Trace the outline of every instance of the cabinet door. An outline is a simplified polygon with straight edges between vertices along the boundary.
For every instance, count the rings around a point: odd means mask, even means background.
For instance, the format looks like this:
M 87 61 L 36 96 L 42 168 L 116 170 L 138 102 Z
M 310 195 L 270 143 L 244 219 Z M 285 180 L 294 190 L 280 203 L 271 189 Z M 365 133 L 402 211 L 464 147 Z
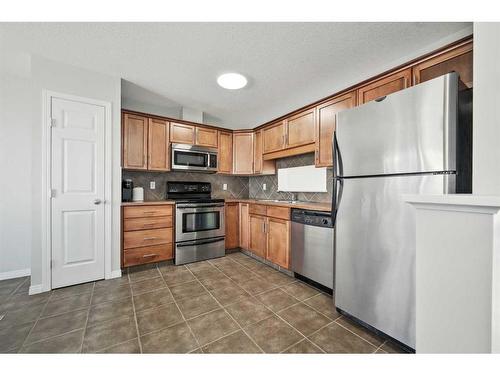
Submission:
M 211 147 L 217 148 L 218 144 L 218 133 L 216 129 L 209 129 L 211 128 L 198 127 L 197 125 L 196 130 L 196 142 L 195 140 L 196 145 Z
M 172 122 L 170 128 L 170 141 L 173 143 L 194 144 L 195 138 L 195 126 L 191 125 L 184 124 Z
M 233 138 L 232 133 L 228 132 L 219 131 L 218 152 L 218 172 L 221 173 L 231 174 L 233 166 Z
M 317 107 L 316 143 L 315 156 L 315 167 L 328 167 L 333 165 L 332 150 L 333 133 L 336 125 L 336 114 L 341 111 L 355 106 L 356 98 L 355 91 L 340 96 L 322 104 Z
M 291 221 L 273 218 L 267 218 L 267 223 L 266 227 L 267 235 L 267 246 L 266 259 L 284 268 L 289 268 L 290 236 L 290 222 Z
M 165 171 L 169 171 L 169 123 L 164 120 L 150 118 L 148 126 L 148 170 Z
M 411 68 L 409 68 L 404 70 L 391 74 L 368 84 L 358 89 L 358 106 L 365 103 L 401 90 L 410 86 L 411 84 Z
M 231 249 L 239 247 L 239 207 L 238 203 L 225 203 L 225 245 L 226 249 Z
M 250 243 L 249 250 L 255 254 L 259 256 L 264 258 L 266 255 L 266 234 L 265 229 L 266 221 L 266 217 L 262 216 L 255 215 L 249 214 L 250 228 Z
M 276 160 L 263 160 L 263 139 L 262 130 L 254 131 L 254 174 L 276 174 Z
M 267 153 L 284 149 L 285 143 L 285 127 L 283 122 L 279 122 L 262 129 L 263 135 L 263 153 Z
M 123 117 L 122 128 L 122 150 L 123 168 L 136 169 L 147 169 L 147 157 L 148 135 L 148 119 L 147 117 L 124 113 Z
M 469 41 L 430 58 L 418 64 L 413 67 L 413 73 L 414 85 L 437 77 L 450 72 L 457 72 L 459 75 L 461 83 L 467 88 L 471 88 L 473 85 L 473 45 L 472 41 Z
M 253 132 L 246 132 L 244 133 L 233 133 L 233 174 L 240 174 L 247 175 L 253 173 Z
M 315 121 L 316 109 L 314 108 L 309 110 L 302 112 L 291 117 L 286 120 L 286 148 L 290 148 L 303 145 L 314 143 L 315 139 Z
M 240 203 L 239 206 L 240 215 L 239 226 L 239 246 L 244 249 L 248 250 L 249 248 L 249 205 L 248 203 Z

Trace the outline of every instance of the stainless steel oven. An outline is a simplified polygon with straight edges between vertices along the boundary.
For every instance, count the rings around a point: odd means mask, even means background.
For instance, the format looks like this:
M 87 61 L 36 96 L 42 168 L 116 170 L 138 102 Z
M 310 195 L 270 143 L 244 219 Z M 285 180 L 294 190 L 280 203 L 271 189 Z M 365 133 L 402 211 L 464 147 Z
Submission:
M 225 235 L 224 211 L 224 202 L 219 203 L 178 203 L 176 206 L 176 241 L 189 241 L 201 239 L 205 239 L 215 237 L 220 237 Z
M 173 143 L 171 147 L 172 151 L 171 160 L 171 170 L 187 170 L 213 173 L 217 172 L 218 164 L 218 154 L 217 149 L 207 147 L 181 144 L 177 144 Z

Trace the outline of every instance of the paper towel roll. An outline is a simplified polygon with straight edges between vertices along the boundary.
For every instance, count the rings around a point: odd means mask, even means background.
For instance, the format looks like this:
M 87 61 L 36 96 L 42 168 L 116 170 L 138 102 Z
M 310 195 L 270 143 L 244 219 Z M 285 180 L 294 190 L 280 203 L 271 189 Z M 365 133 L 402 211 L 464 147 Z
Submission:
M 133 189 L 132 200 L 135 201 L 139 201 L 139 202 L 144 200 L 144 189 L 141 187 L 136 187 L 134 188 Z

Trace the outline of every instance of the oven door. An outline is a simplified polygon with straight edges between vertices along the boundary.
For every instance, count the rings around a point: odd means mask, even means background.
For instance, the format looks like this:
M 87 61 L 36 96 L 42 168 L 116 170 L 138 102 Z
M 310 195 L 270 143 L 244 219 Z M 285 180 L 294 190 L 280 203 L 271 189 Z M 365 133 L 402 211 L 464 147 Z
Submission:
M 225 235 L 224 211 L 224 203 L 206 203 L 202 204 L 198 203 L 192 204 L 187 203 L 183 204 L 177 204 L 176 209 L 176 242 L 189 241 L 217 237 L 221 237 Z

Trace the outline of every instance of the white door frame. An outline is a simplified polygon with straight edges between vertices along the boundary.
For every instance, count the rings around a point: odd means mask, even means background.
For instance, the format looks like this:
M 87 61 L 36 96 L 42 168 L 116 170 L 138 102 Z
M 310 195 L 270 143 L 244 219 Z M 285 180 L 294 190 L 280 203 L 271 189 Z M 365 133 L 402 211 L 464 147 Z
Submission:
M 44 89 L 42 92 L 43 98 L 42 121 L 42 223 L 41 227 L 42 233 L 41 273 L 42 277 L 41 289 L 36 292 L 42 292 L 52 290 L 51 269 L 52 252 L 51 203 L 51 161 L 52 147 L 51 126 L 51 118 L 50 118 L 52 98 L 59 98 L 69 100 L 80 101 L 91 104 L 103 106 L 105 110 L 105 170 L 105 181 L 104 198 L 105 222 L 104 226 L 105 240 L 104 252 L 105 266 L 105 280 L 112 277 L 111 267 L 112 219 L 112 118 L 112 106 L 110 102 L 103 101 L 56 92 Z

